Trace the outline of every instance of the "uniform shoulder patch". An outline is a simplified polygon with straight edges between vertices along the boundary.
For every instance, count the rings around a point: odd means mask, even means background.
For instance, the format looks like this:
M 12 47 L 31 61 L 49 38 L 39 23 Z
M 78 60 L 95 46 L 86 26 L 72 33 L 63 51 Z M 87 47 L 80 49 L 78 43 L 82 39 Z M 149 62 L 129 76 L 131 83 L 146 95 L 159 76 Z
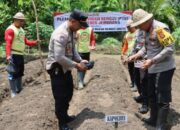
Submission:
M 65 40 L 65 36 L 60 36 L 59 39 L 59 40 L 62 44 Z
M 155 30 L 159 41 L 163 46 L 167 46 L 174 43 L 175 41 L 171 34 L 166 30 L 163 28 L 156 28 Z
M 61 44 L 64 45 L 65 45 L 67 41 L 67 37 L 64 35 L 58 35 L 60 36 L 56 37 L 56 41 Z

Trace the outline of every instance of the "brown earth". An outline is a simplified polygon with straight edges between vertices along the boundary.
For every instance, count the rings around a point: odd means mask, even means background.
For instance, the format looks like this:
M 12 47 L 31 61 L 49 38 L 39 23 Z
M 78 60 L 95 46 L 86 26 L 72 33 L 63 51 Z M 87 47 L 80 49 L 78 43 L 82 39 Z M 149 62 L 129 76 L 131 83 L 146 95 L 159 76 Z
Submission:
M 69 125 L 76 130 L 114 130 L 114 123 L 106 123 L 103 118 L 107 115 L 127 115 L 128 119 L 127 123 L 119 123 L 117 130 L 153 130 L 153 128 L 146 125 L 139 119 L 143 117 L 148 117 L 148 114 L 142 115 L 138 114 L 138 107 L 141 106 L 133 101 L 133 96 L 137 95 L 137 93 L 131 92 L 128 83 L 127 71 L 123 65 L 119 62 L 119 56 L 111 55 L 107 55 L 93 54 L 92 57 L 96 62 L 94 68 L 90 71 L 87 74 L 86 80 L 88 84 L 84 90 L 78 90 L 74 89 L 74 94 L 73 99 L 70 106 L 69 113 L 73 115 L 77 115 L 77 119 Z M 48 79 L 46 82 L 42 73 L 40 62 L 39 60 L 35 60 L 27 63 L 25 70 L 25 75 L 23 78 L 23 84 L 24 88 L 23 91 L 14 98 L 10 98 L 9 89 L 7 79 L 7 75 L 4 69 L 0 70 L 0 130 L 57 130 L 57 121 L 54 114 L 54 102 L 50 86 L 50 82 Z M 177 64 L 177 68 L 173 80 L 172 92 L 173 94 L 173 101 L 171 105 L 171 110 L 169 116 L 169 122 L 172 126 L 172 130 L 180 130 L 180 98 L 179 94 L 180 90 L 179 84 L 180 78 L 180 57 L 176 57 Z M 76 72 L 74 69 L 73 74 L 76 80 Z

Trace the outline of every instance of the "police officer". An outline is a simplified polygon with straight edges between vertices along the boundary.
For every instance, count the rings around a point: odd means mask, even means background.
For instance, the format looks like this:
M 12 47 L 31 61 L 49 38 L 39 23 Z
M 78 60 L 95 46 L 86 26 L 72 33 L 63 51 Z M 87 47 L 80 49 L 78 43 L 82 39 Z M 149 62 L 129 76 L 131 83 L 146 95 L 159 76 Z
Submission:
M 147 82 L 148 84 L 147 77 L 147 70 L 142 70 L 141 68 L 143 64 L 143 62 L 146 57 L 146 54 L 145 56 L 140 59 L 139 59 L 135 61 L 134 62 L 134 73 L 135 81 L 137 85 L 139 96 L 135 97 L 134 96 L 134 100 L 138 103 L 142 103 L 142 107 L 139 108 L 139 112 L 143 114 L 147 113 L 148 111 L 148 99 L 147 90 L 148 86 Z M 138 29 L 137 30 L 136 37 L 136 41 L 132 51 L 132 55 L 135 54 L 144 46 L 145 42 L 145 31 Z
M 135 44 L 136 39 L 136 35 L 137 31 L 135 27 L 131 27 L 131 25 L 133 21 L 131 19 L 127 21 L 126 26 L 128 30 L 128 31 L 125 35 L 123 40 L 123 44 L 121 52 L 121 60 L 125 63 L 127 59 L 125 59 L 125 55 L 129 56 L 128 57 L 132 55 L 132 51 Z M 134 70 L 134 62 L 128 62 L 128 71 L 130 76 L 131 82 L 130 88 L 131 87 L 132 89 L 131 90 L 135 92 L 136 90 L 137 92 L 137 85 L 135 81 Z
M 77 51 L 75 48 L 75 32 L 83 26 L 87 26 L 87 21 L 86 23 L 87 15 L 82 12 L 78 10 L 74 10 L 70 15 L 69 20 L 68 20 L 59 26 L 52 34 L 49 45 L 49 52 L 46 67 L 47 70 L 50 75 L 51 81 L 52 91 L 55 101 L 55 113 L 58 119 L 59 123 L 59 130 L 73 130 L 66 124 L 74 120 L 76 118 L 73 116 L 69 116 L 68 113 L 69 103 L 71 100 L 73 93 L 73 81 L 71 73 L 71 68 L 75 68 L 81 71 L 84 71 L 88 68 L 86 68 L 84 63 L 85 63 L 89 62 L 85 60 L 82 60 Z
M 150 101 L 150 118 L 146 119 L 144 119 L 145 123 L 155 126 L 156 124 L 156 129 L 159 130 L 167 130 L 168 128 L 167 122 L 167 118 L 169 111 L 169 103 L 170 103 L 172 99 L 171 94 L 171 88 L 172 78 L 174 73 L 175 67 L 175 62 L 173 57 L 174 49 L 174 45 L 173 40 L 163 41 L 162 39 L 168 34 L 169 30 L 168 26 L 161 22 L 157 21 L 153 18 L 153 14 L 151 14 L 141 9 L 138 9 L 133 12 L 133 22 L 132 26 L 136 26 L 142 30 L 146 31 L 146 36 L 145 47 L 144 47 L 136 54 L 130 57 L 129 56 L 129 60 L 135 60 L 140 57 L 144 54 L 147 53 L 147 60 L 144 61 L 142 68 L 144 69 L 148 69 L 148 93 Z M 161 29 L 161 35 L 160 37 L 157 31 L 160 27 Z

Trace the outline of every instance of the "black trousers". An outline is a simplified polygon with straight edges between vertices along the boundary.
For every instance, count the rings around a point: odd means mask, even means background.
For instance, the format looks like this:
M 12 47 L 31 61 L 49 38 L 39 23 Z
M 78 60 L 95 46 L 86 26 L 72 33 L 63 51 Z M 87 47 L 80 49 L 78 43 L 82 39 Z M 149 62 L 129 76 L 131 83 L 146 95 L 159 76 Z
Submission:
M 148 72 L 148 96 L 151 104 L 152 103 L 156 103 L 158 104 L 165 103 L 167 104 L 172 101 L 171 91 L 171 87 L 172 79 L 174 72 L 175 69 L 172 69 L 170 70 L 158 73 L 150 74 Z
M 60 126 L 61 125 L 66 124 L 68 116 L 68 114 L 69 102 L 71 101 L 73 94 L 73 79 L 71 73 L 71 71 L 66 71 L 68 72 L 64 73 L 61 66 L 59 65 L 57 65 L 47 72 L 50 74 L 51 81 L 52 91 L 55 101 L 55 113 L 59 121 Z
M 133 86 L 133 88 L 135 83 L 134 70 L 134 62 L 129 62 L 128 65 L 128 69 L 131 81 L 131 82 Z
M 143 98 L 143 104 L 148 105 L 148 72 L 146 69 L 144 72 L 144 75 L 141 82 L 141 90 L 142 90 L 141 94 Z
M 134 81 L 137 87 L 137 89 L 140 96 L 142 92 L 141 80 L 140 73 L 140 68 L 138 68 L 134 67 Z
M 149 71 L 145 70 L 144 71 L 139 68 L 136 68 L 135 66 L 134 71 L 135 79 L 135 83 L 137 86 L 138 91 L 139 95 L 143 97 L 143 103 L 144 105 L 148 105 L 148 76 L 147 78 L 148 74 L 148 72 Z
M 24 74 L 24 59 L 23 55 L 12 54 L 11 57 L 11 59 L 15 66 L 17 72 L 15 74 L 11 74 L 14 80 L 15 79 L 16 79 L 23 76 Z
M 90 59 L 90 52 L 86 53 L 79 53 L 80 57 L 84 60 L 85 60 L 89 61 Z

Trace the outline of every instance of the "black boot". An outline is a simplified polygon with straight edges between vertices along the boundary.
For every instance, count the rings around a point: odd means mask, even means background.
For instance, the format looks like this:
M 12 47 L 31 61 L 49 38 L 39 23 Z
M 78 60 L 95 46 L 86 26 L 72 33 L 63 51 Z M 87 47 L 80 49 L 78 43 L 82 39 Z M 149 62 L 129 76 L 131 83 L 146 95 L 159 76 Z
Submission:
M 157 116 L 157 110 L 158 112 L 156 103 L 154 103 L 150 105 L 150 117 L 147 119 L 143 119 L 143 121 L 147 124 L 152 126 L 156 126 Z
M 59 126 L 59 130 L 74 130 L 67 125 L 65 124 L 63 125 L 61 125 Z
M 15 97 L 17 93 L 16 92 L 16 87 L 17 89 L 16 85 L 17 87 L 16 83 L 16 79 L 11 79 L 13 80 L 9 80 L 10 87 L 11 91 L 11 98 L 14 98 Z
M 22 89 L 22 77 L 18 77 L 20 78 L 17 78 L 16 83 L 17 86 L 16 91 L 18 93 L 20 93 Z
M 143 101 L 143 96 L 139 95 L 141 96 L 134 97 L 134 100 L 138 103 L 142 103 Z
M 167 119 L 169 111 L 169 104 L 164 104 L 163 106 L 159 108 L 158 112 L 157 123 L 156 130 L 169 130 L 170 128 L 167 123 Z
M 74 116 L 67 116 L 66 119 L 66 123 L 69 123 L 75 120 L 76 116 L 72 115 Z
M 147 113 L 149 109 L 148 110 L 148 105 L 144 104 L 143 103 L 142 107 L 139 108 L 139 112 L 143 114 L 146 114 Z
M 148 97 L 142 96 L 143 100 L 142 105 L 143 106 L 139 108 L 139 112 L 143 114 L 145 114 L 149 111 L 148 104 L 149 104 L 147 98 Z

